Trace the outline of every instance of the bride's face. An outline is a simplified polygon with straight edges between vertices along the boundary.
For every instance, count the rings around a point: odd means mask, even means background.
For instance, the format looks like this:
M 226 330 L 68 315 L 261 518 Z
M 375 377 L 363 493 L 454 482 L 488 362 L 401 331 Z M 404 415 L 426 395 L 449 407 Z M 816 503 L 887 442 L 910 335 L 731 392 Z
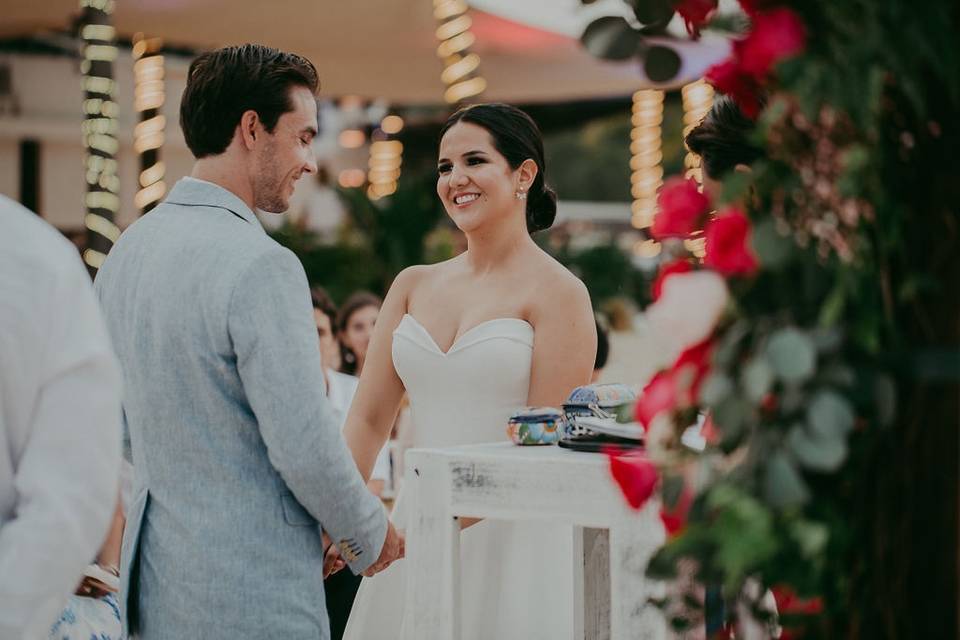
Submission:
M 507 161 L 495 148 L 489 132 L 478 125 L 461 121 L 450 128 L 441 139 L 439 153 L 437 191 L 446 211 L 460 230 L 467 232 L 510 215 L 523 204 L 515 197 L 517 178 L 517 172 L 512 169 Z

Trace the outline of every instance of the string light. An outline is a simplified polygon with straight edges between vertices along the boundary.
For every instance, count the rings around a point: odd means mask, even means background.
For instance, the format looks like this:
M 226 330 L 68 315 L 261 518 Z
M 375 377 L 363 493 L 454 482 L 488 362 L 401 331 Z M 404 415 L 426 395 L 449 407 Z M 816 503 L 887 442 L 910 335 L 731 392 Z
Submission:
M 165 100 L 164 71 L 164 58 L 160 53 L 162 49 L 162 38 L 146 38 L 141 32 L 133 36 L 132 54 L 134 58 L 134 105 L 139 114 L 139 121 L 134 130 L 134 149 L 140 156 L 140 170 L 137 192 L 134 199 L 135 205 L 144 214 L 151 210 L 166 194 L 166 185 L 164 181 L 165 165 L 160 159 L 160 153 L 165 140 L 166 118 L 161 112 Z
M 340 146 L 346 149 L 354 149 L 362 147 L 366 140 L 366 135 L 361 129 L 345 129 L 339 134 L 338 139 Z
M 111 22 L 114 5 L 113 0 L 80 0 L 82 53 L 81 70 L 83 74 L 82 85 L 85 94 L 82 108 L 85 120 L 82 126 L 83 140 L 87 155 L 85 176 L 88 191 L 85 197 L 87 240 L 83 257 L 92 277 L 99 268 L 120 232 L 115 223 L 115 218 L 120 205 L 117 163 L 114 157 L 119 147 L 117 136 L 117 104 L 114 99 L 116 84 L 113 79 L 113 63 L 119 54 L 115 42 L 116 34 Z
M 695 127 L 702 121 L 713 105 L 714 91 L 712 87 L 702 79 L 695 82 L 685 85 L 681 91 L 684 114 L 683 119 L 684 126 L 683 131 L 684 138 Z M 684 160 L 685 176 L 695 178 L 698 183 L 702 185 L 702 173 L 700 157 L 696 154 L 688 151 Z
M 657 194 L 663 178 L 661 139 L 661 128 L 663 117 L 664 92 L 659 90 L 640 90 L 633 94 L 631 142 L 630 149 L 632 155 L 630 163 L 631 170 L 632 224 L 635 228 L 642 229 L 652 225 L 656 209 Z
M 472 19 L 467 15 L 468 5 L 462 0 L 434 0 L 434 16 L 439 25 L 436 31 L 436 36 L 440 43 L 437 49 L 438 56 L 443 60 L 444 68 L 440 78 L 447 88 L 444 93 L 444 100 L 449 104 L 463 103 L 482 94 L 487 85 L 486 80 L 479 75 L 480 57 L 468 50 L 477 40 L 471 31 Z
M 397 184 L 401 171 L 403 144 L 397 140 L 378 140 L 371 143 L 368 173 L 369 186 L 367 193 L 370 198 L 374 200 L 393 194 L 397 188 Z
M 702 79 L 684 86 L 681 91 L 684 114 L 684 126 L 683 133 L 684 137 L 703 120 L 712 106 L 714 97 L 714 89 Z M 692 177 L 702 186 L 703 179 L 700 156 L 688 151 L 684 159 L 685 177 Z M 685 248 L 696 257 L 701 259 L 706 255 L 705 240 L 702 229 L 684 241 Z

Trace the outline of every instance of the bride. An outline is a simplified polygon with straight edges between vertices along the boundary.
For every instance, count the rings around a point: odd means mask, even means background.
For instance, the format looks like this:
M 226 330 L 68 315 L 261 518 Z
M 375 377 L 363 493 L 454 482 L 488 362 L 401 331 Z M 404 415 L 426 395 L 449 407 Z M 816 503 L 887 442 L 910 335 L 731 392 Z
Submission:
M 437 192 L 448 214 L 467 239 L 467 251 L 441 264 L 410 267 L 397 276 L 380 312 L 357 393 L 344 432 L 362 474 L 368 478 L 391 427 L 404 391 L 410 396 L 416 447 L 441 447 L 504 440 L 509 413 L 523 406 L 559 406 L 574 387 L 590 382 L 597 341 L 589 296 L 584 284 L 538 247 L 529 234 L 550 227 L 556 214 L 556 195 L 545 185 L 542 137 L 535 123 L 523 111 L 504 104 L 482 104 L 459 110 L 443 126 L 439 151 Z M 572 530 L 554 525 L 461 519 L 461 616 L 463 640 L 562 638 L 572 637 Z M 361 585 L 344 637 L 353 640 L 395 639 L 401 636 L 406 568 L 401 560 Z M 392 516 L 398 529 L 405 529 L 407 514 L 402 490 Z

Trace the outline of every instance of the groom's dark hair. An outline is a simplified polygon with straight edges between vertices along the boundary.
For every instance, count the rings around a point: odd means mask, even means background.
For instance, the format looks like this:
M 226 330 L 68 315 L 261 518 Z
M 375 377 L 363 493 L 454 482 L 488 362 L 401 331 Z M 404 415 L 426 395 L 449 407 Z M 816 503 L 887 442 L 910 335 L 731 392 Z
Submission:
M 293 109 L 289 96 L 291 86 L 303 86 L 315 94 L 319 88 L 318 74 L 312 63 L 304 57 L 257 44 L 226 47 L 202 54 L 191 63 L 180 107 L 180 124 L 187 144 L 196 159 L 223 153 L 229 145 L 242 114 L 249 110 L 255 111 L 268 132 L 272 133 L 280 116 Z

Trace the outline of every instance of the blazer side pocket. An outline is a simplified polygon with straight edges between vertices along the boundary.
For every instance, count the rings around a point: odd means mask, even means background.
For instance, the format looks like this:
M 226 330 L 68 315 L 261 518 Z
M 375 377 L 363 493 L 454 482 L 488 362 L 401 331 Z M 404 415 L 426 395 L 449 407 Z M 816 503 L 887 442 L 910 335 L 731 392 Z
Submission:
M 303 507 L 290 491 L 281 494 L 281 502 L 285 521 L 292 526 L 317 526 L 318 522 Z

